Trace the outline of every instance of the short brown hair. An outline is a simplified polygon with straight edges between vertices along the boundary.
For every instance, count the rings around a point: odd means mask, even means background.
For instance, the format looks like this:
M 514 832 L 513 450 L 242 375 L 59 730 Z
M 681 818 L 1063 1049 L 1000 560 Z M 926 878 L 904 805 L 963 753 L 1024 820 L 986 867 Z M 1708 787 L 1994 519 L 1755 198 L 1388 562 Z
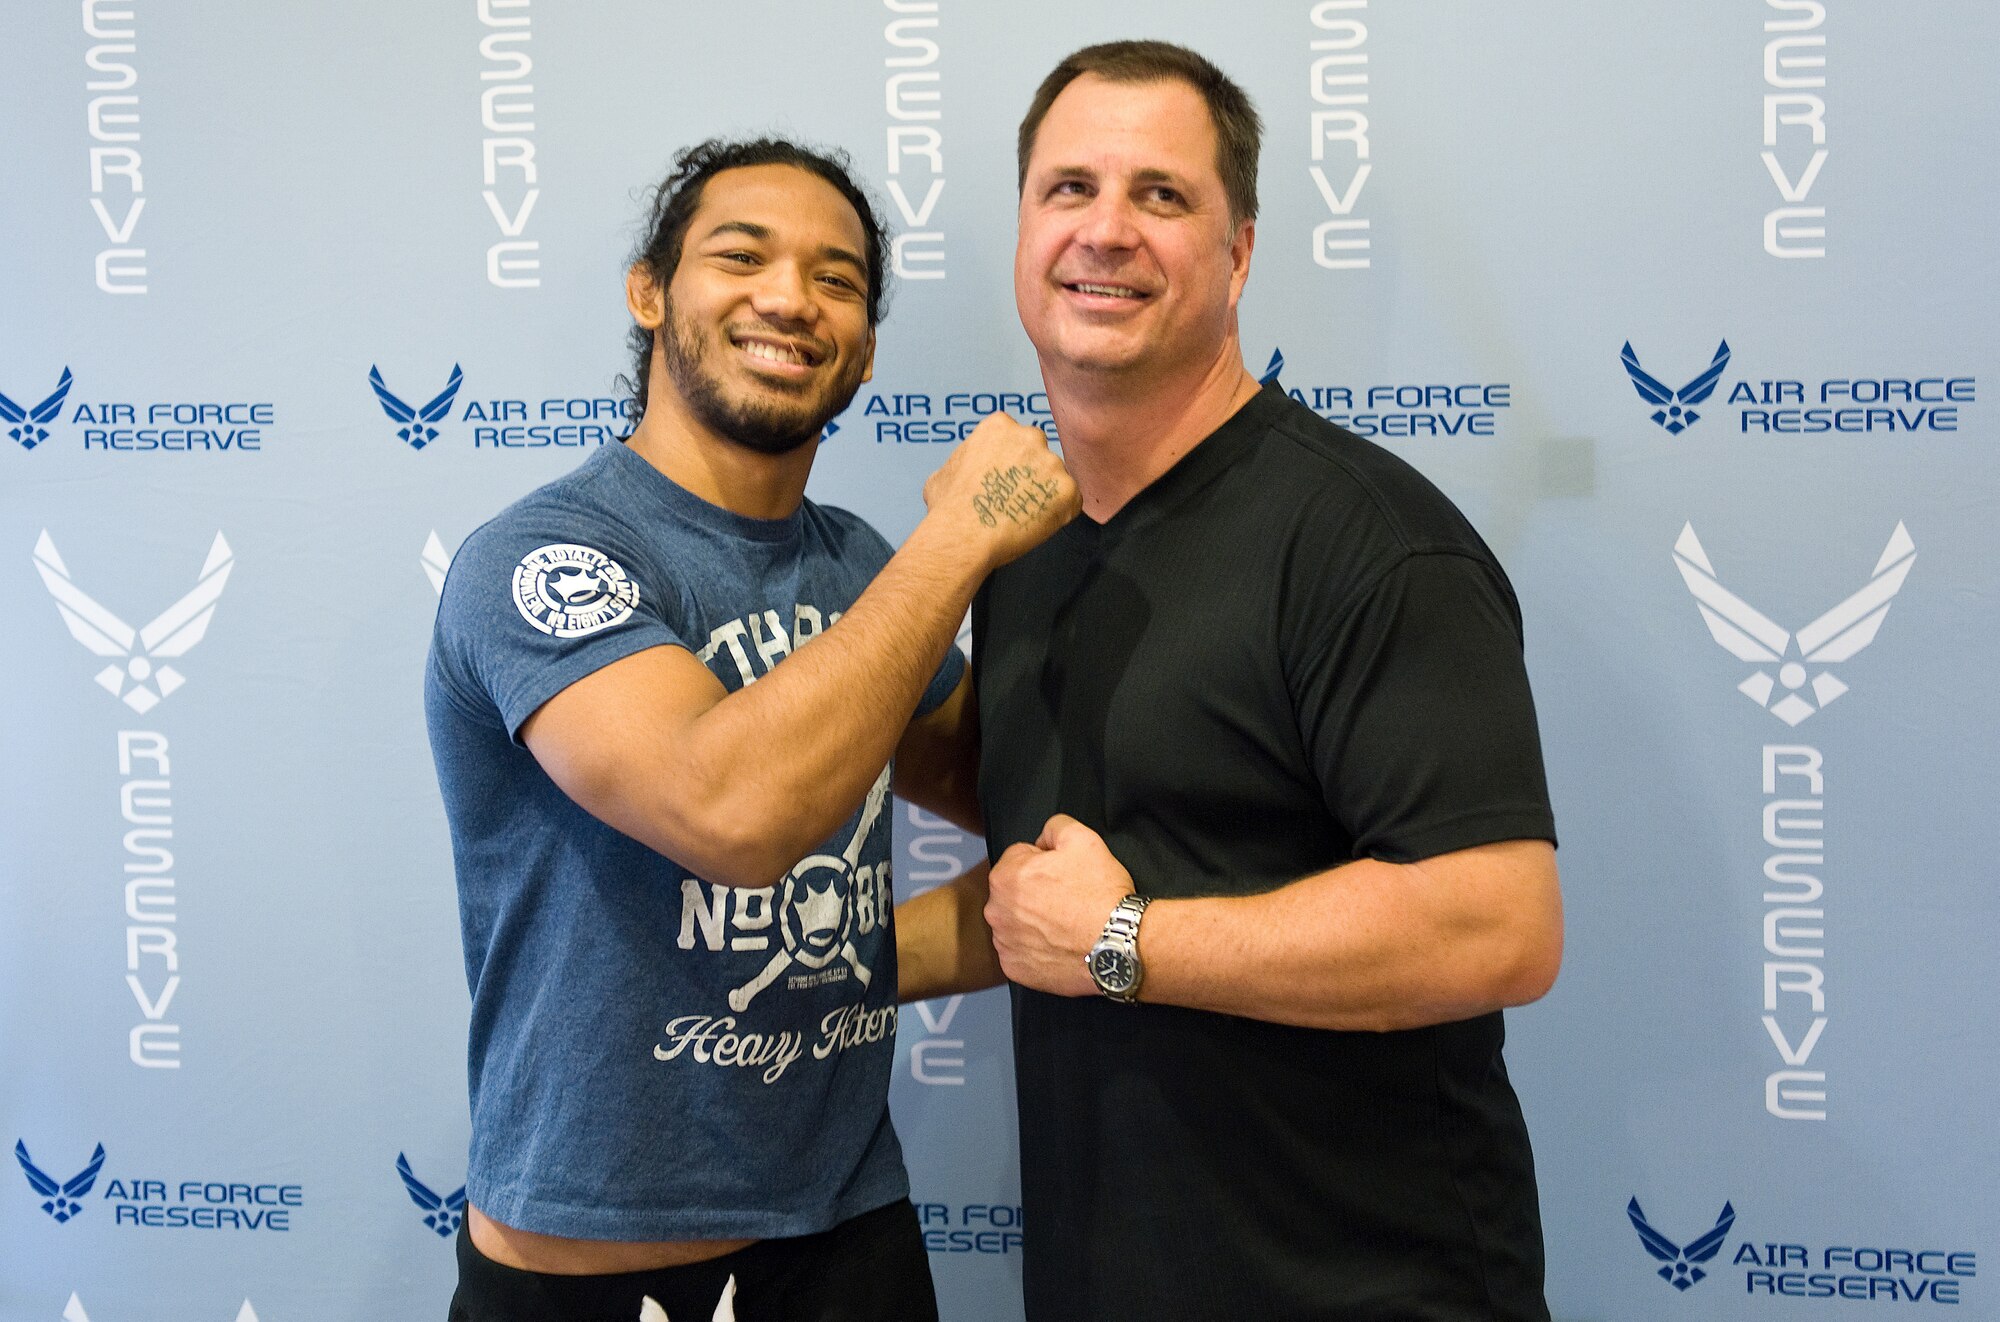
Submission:
M 1090 73 L 1114 83 L 1143 83 L 1177 80 L 1188 84 L 1202 97 L 1217 135 L 1217 166 L 1236 224 L 1257 217 L 1257 173 L 1262 124 L 1253 103 L 1243 89 L 1203 56 L 1185 47 L 1154 40 L 1110 42 L 1082 48 L 1061 61 L 1039 86 L 1017 133 L 1017 189 L 1024 187 L 1028 163 L 1041 124 L 1057 96 L 1077 77 Z

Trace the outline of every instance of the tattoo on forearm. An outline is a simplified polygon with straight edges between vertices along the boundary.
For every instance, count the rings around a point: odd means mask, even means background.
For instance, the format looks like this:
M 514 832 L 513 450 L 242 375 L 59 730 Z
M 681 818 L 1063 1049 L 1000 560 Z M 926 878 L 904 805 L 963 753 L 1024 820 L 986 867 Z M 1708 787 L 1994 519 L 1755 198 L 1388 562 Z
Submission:
M 1018 525 L 1027 526 L 1037 513 L 1055 501 L 1059 490 L 1054 483 L 1038 479 L 1031 468 L 1017 465 L 1005 469 L 991 468 L 982 476 L 982 493 L 974 497 L 972 504 L 983 526 L 994 527 L 1002 516 Z

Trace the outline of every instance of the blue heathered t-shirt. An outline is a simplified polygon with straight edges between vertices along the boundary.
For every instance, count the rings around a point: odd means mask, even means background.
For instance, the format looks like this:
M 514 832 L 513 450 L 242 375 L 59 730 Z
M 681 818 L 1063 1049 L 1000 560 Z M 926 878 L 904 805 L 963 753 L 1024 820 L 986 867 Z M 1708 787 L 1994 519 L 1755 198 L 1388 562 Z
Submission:
M 907 1195 L 907 1178 L 886 1105 L 897 1020 L 887 767 L 860 811 L 772 888 L 722 888 L 586 814 L 555 785 L 516 738 L 521 724 L 557 691 L 643 648 L 677 644 L 701 658 L 731 692 L 753 681 L 846 611 L 891 555 L 888 543 L 856 516 L 807 501 L 786 520 L 752 520 L 701 501 L 622 445 L 608 445 L 573 472 L 535 491 L 471 535 L 456 556 L 443 591 L 426 677 L 426 718 L 453 841 L 471 1005 L 469 1055 L 472 1139 L 467 1185 L 470 1202 L 504 1224 L 545 1234 L 620 1240 L 788 1237 L 816 1232 Z M 961 679 L 964 659 L 951 651 L 917 709 L 933 710 Z M 776 741 L 757 756 L 786 756 Z

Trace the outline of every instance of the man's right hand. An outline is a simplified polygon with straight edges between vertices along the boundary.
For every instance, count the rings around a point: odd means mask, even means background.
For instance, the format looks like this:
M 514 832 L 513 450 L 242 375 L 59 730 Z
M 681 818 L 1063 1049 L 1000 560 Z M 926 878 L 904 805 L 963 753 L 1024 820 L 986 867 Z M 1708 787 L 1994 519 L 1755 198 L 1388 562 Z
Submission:
M 936 521 L 979 550 L 988 570 L 1012 561 L 1049 538 L 1080 511 L 1078 488 L 1040 428 L 1020 423 L 1005 413 L 995 413 L 982 420 L 956 449 L 951 458 L 926 481 L 923 494 L 929 511 L 926 522 Z

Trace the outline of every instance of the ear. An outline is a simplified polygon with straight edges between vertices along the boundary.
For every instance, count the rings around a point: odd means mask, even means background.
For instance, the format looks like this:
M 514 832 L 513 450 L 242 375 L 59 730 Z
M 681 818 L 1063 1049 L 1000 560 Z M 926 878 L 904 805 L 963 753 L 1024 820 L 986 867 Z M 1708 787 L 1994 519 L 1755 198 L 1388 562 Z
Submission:
M 869 327 L 864 370 L 861 379 L 863 383 L 871 381 L 873 376 L 873 364 L 876 348 L 876 339 L 875 328 Z
M 1255 220 L 1245 220 L 1237 228 L 1230 245 L 1232 268 L 1230 303 L 1233 310 L 1241 297 L 1247 282 L 1255 237 Z
M 626 294 L 628 310 L 637 325 L 648 330 L 657 330 L 665 323 L 665 291 L 644 263 L 634 263 L 628 270 L 626 281 Z

